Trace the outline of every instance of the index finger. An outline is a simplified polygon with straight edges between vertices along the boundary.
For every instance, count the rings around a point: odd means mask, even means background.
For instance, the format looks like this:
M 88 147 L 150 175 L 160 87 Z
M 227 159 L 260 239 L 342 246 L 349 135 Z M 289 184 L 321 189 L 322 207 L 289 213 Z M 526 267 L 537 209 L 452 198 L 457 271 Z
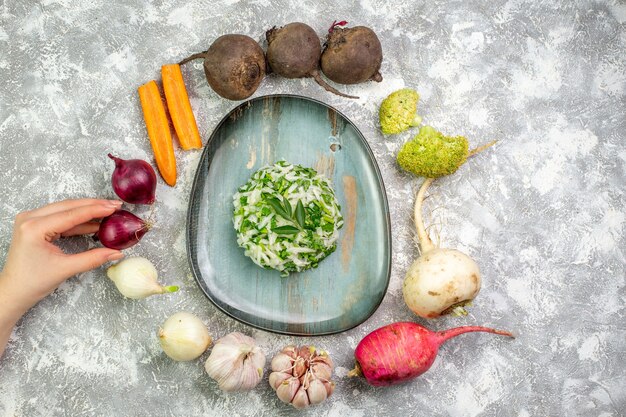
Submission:
M 109 205 L 91 204 L 92 205 L 80 206 L 34 219 L 34 223 L 40 233 L 47 235 L 59 235 L 78 225 L 82 224 L 96 218 L 106 217 L 116 211 L 119 207 L 113 204 Z
M 40 217 L 82 206 L 99 204 L 104 206 L 113 203 L 117 204 L 121 207 L 121 202 L 115 200 L 84 198 L 80 199 L 69 199 L 52 203 L 29 211 L 27 213 L 29 218 Z

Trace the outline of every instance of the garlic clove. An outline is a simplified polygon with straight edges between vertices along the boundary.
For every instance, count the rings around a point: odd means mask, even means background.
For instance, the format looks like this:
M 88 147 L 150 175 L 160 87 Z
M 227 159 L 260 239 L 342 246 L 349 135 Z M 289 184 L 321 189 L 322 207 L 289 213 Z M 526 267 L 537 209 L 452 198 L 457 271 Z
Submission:
M 297 351 L 298 356 L 304 360 L 309 360 L 316 350 L 314 346 L 308 346 L 304 345 L 306 346 L 301 346 Z
M 335 383 L 333 382 L 323 382 L 327 392 L 327 397 L 330 397 L 334 391 L 335 387 Z
M 315 379 L 310 382 L 308 389 L 307 387 L 307 392 L 310 404 L 313 405 L 318 404 L 322 402 L 327 399 L 328 393 L 326 388 L 323 382 L 317 379 Z
M 263 369 L 256 367 L 249 363 L 242 366 L 241 382 L 239 390 L 245 390 L 250 389 L 256 386 L 261 381 L 263 373 Z
M 313 378 L 313 376 L 311 372 L 306 372 L 306 373 L 300 376 L 299 379 L 302 386 L 306 389 L 307 389 L 310 382 Z
M 293 398 L 291 402 L 292 406 L 296 408 L 297 409 L 302 409 L 308 407 L 310 403 L 308 398 L 307 391 L 302 387 L 300 387 Z
M 311 364 L 311 372 L 318 378 L 322 379 L 326 381 L 330 380 L 330 378 L 333 372 L 332 368 L 324 363 L 313 363 L 315 364 Z
M 295 360 L 297 356 L 297 347 L 293 345 L 289 345 L 285 347 L 281 352 L 287 355 L 293 359 Z
M 295 377 L 299 377 L 303 375 L 307 370 L 308 367 L 306 363 L 304 358 L 300 357 L 298 357 L 295 361 L 293 370 L 292 372 Z
M 293 375 L 283 372 L 271 372 L 269 378 L 269 383 L 271 387 L 275 390 L 277 389 L 279 385 L 283 383 L 283 381 L 289 378 Z
M 280 400 L 285 403 L 291 403 L 292 400 L 300 387 L 300 383 L 299 379 L 294 377 L 290 377 L 281 383 L 276 390 L 277 395 Z
M 332 373 L 332 368 L 325 363 L 313 363 L 311 366 L 312 373 L 318 378 L 319 378 L 323 380 L 330 380 Z
M 162 294 L 168 292 L 174 292 L 178 290 L 178 286 L 162 286 L 157 282 L 158 276 L 157 270 L 154 266 L 148 259 L 140 257 L 132 257 L 121 261 L 111 266 L 107 270 L 107 275 L 114 283 L 119 292 L 125 297 L 133 299 L 142 299 L 155 294 Z
M 166 320 L 158 332 L 159 341 L 164 352 L 171 358 L 176 361 L 187 361 L 195 359 L 202 355 L 210 345 L 212 340 L 207 328 L 201 320 L 191 313 L 184 312 L 180 312 L 173 315 Z
M 262 378 L 266 361 L 265 355 L 257 345 L 252 350 L 248 356 L 247 360 L 251 362 L 248 365 L 256 370 L 260 378 Z
M 316 363 L 323 363 L 330 367 L 332 369 L 334 366 L 333 362 L 326 352 L 324 351 L 322 355 L 317 356 L 311 360 L 311 362 Z
M 294 360 L 288 355 L 284 353 L 279 353 L 271 360 L 271 369 L 276 372 L 291 372 L 293 365 Z

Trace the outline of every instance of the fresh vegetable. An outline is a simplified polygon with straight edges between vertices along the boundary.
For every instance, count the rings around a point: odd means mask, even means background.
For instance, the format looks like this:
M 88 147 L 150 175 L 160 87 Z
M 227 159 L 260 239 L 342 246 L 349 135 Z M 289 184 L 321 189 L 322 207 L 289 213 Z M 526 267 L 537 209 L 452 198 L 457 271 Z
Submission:
M 379 112 L 379 117 L 382 133 L 386 135 L 400 133 L 411 127 L 421 125 L 422 117 L 417 114 L 417 106 L 419 98 L 419 94 L 414 90 L 409 88 L 404 88 L 391 93 L 381 104 Z
M 272 371 L 269 377 L 270 386 L 276 391 L 278 397 L 282 402 L 290 404 L 295 408 L 300 409 L 323 402 L 333 393 L 335 385 L 330 379 L 333 371 L 333 363 L 327 352 L 317 349 L 313 346 L 304 346 L 298 347 L 291 345 L 286 347 L 272 359 L 271 365 Z
M 418 176 L 429 178 L 436 178 L 454 173 L 469 157 L 493 145 L 494 141 L 470 151 L 467 139 L 463 136 L 449 137 L 429 126 L 423 126 L 418 133 L 412 140 L 405 143 L 397 155 L 397 161 L 401 168 Z
M 235 100 L 242 100 L 248 98 L 255 92 L 265 75 L 266 71 L 265 55 L 258 43 L 248 36 L 236 34 L 228 34 L 220 37 L 214 41 L 207 51 L 195 54 L 181 61 L 180 65 L 195 59 L 204 59 L 204 69 L 207 82 L 215 92 L 226 99 Z
M 174 186 L 176 182 L 176 164 L 171 133 L 164 105 L 156 82 L 153 80 L 138 88 L 139 95 L 148 134 L 155 158 L 157 166 L 162 177 L 168 185 Z
M 233 332 L 217 340 L 205 365 L 205 369 L 209 376 L 217 382 L 221 390 L 228 392 L 249 390 L 255 387 L 262 380 L 266 359 L 265 355 L 257 345 L 255 339 L 237 332 Z
M 382 76 L 379 72 L 383 58 L 381 44 L 376 34 L 369 28 L 362 26 L 350 28 L 338 28 L 348 23 L 343 21 L 338 23 L 333 22 L 321 56 L 321 71 L 331 80 L 343 84 L 356 84 L 372 80 L 378 82 L 382 81 Z
M 152 226 L 149 222 L 147 222 L 131 213 L 125 210 L 118 210 L 109 216 L 102 219 L 96 236 L 101 243 L 106 247 L 119 250 L 128 248 L 136 244 Z
M 329 180 L 317 173 L 314 169 L 280 161 L 272 166 L 267 166 L 254 173 L 248 182 L 239 188 L 238 192 L 233 196 L 234 211 L 233 220 L 239 246 L 245 249 L 245 254 L 261 267 L 272 268 L 282 272 L 285 277 L 288 273 L 317 267 L 319 262 L 335 250 L 339 230 L 343 225 L 343 218 L 340 212 L 340 208 Z
M 477 296 L 481 286 L 481 276 L 477 265 L 472 258 L 455 249 L 437 248 L 432 242 L 424 226 L 422 216 L 422 203 L 427 189 L 434 179 L 427 179 L 419 190 L 414 207 L 414 215 L 421 254 L 419 258 L 413 262 L 406 274 L 403 286 L 403 296 L 408 307 L 417 315 L 427 318 L 435 318 L 449 313 L 460 314 L 467 314 L 463 306 L 467 305 Z
M 422 214 L 422 206 L 426 191 L 435 178 L 429 178 L 424 181 L 417 195 L 414 207 L 414 217 L 421 254 L 419 258 L 413 262 L 406 274 L 403 286 L 403 296 L 408 307 L 417 315 L 427 318 L 434 318 L 445 314 L 452 313 L 459 315 L 467 314 L 463 307 L 471 303 L 481 289 L 481 278 L 478 266 L 469 256 L 457 250 L 435 247 L 430 238 L 424 226 Z M 443 158 L 439 156 L 445 152 L 435 149 L 430 154 L 432 159 L 424 158 L 424 162 L 429 164 L 429 172 L 441 172 L 441 165 L 437 166 L 433 161 L 441 162 Z M 468 152 L 464 152 L 460 159 L 459 165 L 463 163 L 467 157 L 482 151 L 496 143 L 492 142 Z M 445 160 L 442 165 L 446 164 Z
M 145 161 L 137 159 L 125 160 L 116 157 L 109 153 L 108 157 L 112 159 L 115 163 L 115 168 L 112 175 L 112 184 L 114 191 L 123 201 L 133 204 L 153 204 L 155 200 L 156 180 L 156 175 L 152 166 Z
M 127 298 L 136 299 L 142 299 L 152 295 L 158 294 L 169 293 L 178 291 L 179 286 L 163 286 L 158 283 L 158 274 L 156 269 L 152 263 L 147 259 L 142 257 L 132 257 L 123 260 L 111 266 L 107 270 L 107 275 L 115 284 L 120 293 Z
M 429 369 L 435 360 L 440 345 L 446 341 L 459 335 L 470 332 L 486 332 L 510 337 L 514 337 L 510 332 L 477 326 L 467 326 L 455 328 L 439 332 L 433 332 L 419 324 L 408 322 L 398 322 L 380 328 L 367 335 L 357 346 L 355 351 L 356 367 L 347 374 L 352 377 L 362 375 L 371 386 L 384 386 L 402 383 L 421 375 Z
M 189 361 L 197 358 L 203 354 L 210 345 L 212 340 L 207 328 L 201 320 L 193 314 L 186 312 L 179 312 L 168 318 L 158 330 L 158 337 L 162 348 L 167 355 L 172 359 L 176 361 Z
M 321 86 L 328 91 L 341 96 L 351 98 L 359 98 L 354 96 L 350 96 L 340 92 L 331 86 L 322 79 L 319 70 L 319 62 L 321 55 L 321 47 L 319 38 L 313 29 L 304 23 L 294 22 L 279 28 L 274 27 L 266 32 L 266 38 L 268 43 L 267 54 L 268 64 L 274 73 L 287 78 L 306 78 L 311 77 Z
M 163 88 L 167 103 L 167 107 L 180 144 L 184 150 L 197 149 L 201 148 L 202 144 L 196 121 L 193 112 L 189 99 L 180 68 L 178 64 L 163 65 L 161 69 Z
M 451 137 L 445 136 L 440 132 L 429 126 L 424 126 L 414 138 L 403 145 L 397 156 L 397 161 L 401 168 L 418 176 L 433 178 L 452 174 L 463 164 L 469 155 L 469 147 L 467 139 L 462 136 Z

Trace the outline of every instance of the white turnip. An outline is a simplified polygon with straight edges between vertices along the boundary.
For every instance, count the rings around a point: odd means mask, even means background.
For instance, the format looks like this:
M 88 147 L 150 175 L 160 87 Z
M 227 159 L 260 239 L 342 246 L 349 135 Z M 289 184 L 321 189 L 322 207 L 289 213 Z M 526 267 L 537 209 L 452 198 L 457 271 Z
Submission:
M 406 274 L 403 286 L 403 295 L 406 305 L 416 314 L 425 318 L 435 318 L 449 313 L 462 314 L 468 314 L 463 307 L 471 302 L 479 293 L 481 286 L 481 276 L 478 266 L 474 260 L 464 253 L 454 249 L 440 248 L 436 247 L 431 240 L 424 226 L 422 215 L 422 205 L 426 191 L 435 178 L 429 178 L 424 181 L 417 195 L 414 207 L 414 217 L 421 256 L 413 262 Z M 471 151 L 468 156 L 473 155 L 493 145 L 493 142 L 484 146 Z

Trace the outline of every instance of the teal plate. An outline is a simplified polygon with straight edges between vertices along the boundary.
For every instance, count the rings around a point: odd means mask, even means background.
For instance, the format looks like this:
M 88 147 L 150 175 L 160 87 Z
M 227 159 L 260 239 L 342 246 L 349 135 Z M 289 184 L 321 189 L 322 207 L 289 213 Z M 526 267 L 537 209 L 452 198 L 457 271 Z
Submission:
M 383 182 L 373 155 L 365 139 L 353 123 L 336 110 L 319 101 L 294 95 L 272 95 L 252 99 L 235 108 L 221 121 L 208 140 L 198 166 L 191 194 L 187 223 L 187 245 L 189 262 L 197 283 L 213 304 L 230 316 L 244 323 L 268 331 L 292 335 L 321 335 L 342 332 L 360 324 L 373 314 L 380 304 L 388 287 L 391 265 L 391 242 L 389 212 Z M 280 159 L 316 169 L 332 180 L 345 222 L 340 234 L 336 251 L 321 262 L 318 268 L 281 277 L 279 272 L 262 268 L 253 263 L 237 244 L 232 219 L 232 195 L 257 170 Z

